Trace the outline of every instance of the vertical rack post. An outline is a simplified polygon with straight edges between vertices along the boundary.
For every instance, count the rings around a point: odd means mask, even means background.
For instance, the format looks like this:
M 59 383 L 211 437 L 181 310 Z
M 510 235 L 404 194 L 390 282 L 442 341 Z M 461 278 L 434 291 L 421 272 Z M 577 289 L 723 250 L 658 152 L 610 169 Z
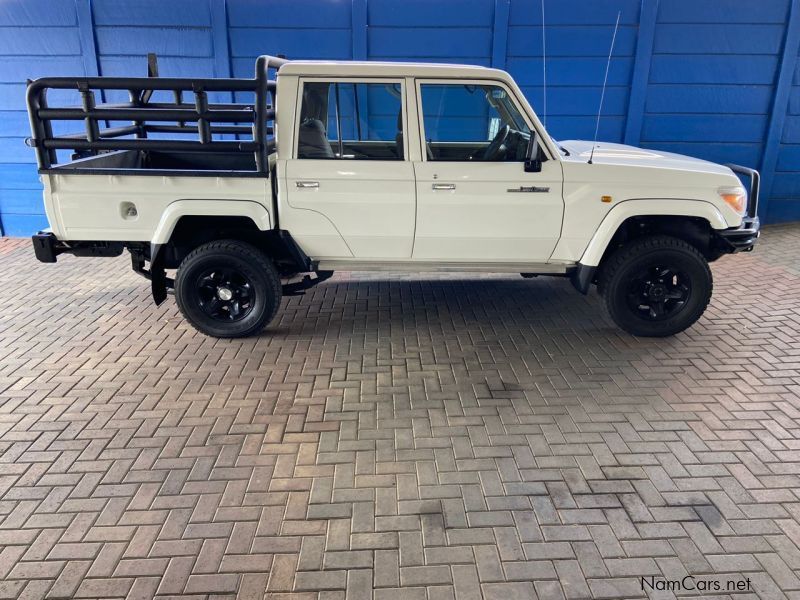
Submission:
M 82 103 L 82 107 L 85 114 L 85 126 L 87 141 L 92 142 L 98 141 L 100 137 L 98 122 L 89 114 L 95 107 L 95 100 L 93 91 L 88 86 L 85 82 L 81 82 L 78 87 L 81 95 Z
M 256 70 L 255 74 L 256 86 L 254 113 L 253 140 L 256 146 L 255 156 L 257 169 L 258 172 L 264 174 L 268 172 L 268 165 L 266 149 L 266 123 L 265 119 L 266 115 L 267 95 L 268 63 L 266 57 L 260 56 L 256 62 Z
M 195 95 L 195 105 L 198 115 L 206 115 L 208 110 L 208 100 L 207 93 L 199 86 L 194 86 L 193 91 Z M 211 129 L 210 124 L 207 118 L 200 116 L 197 121 L 197 125 L 200 142 L 206 144 L 211 142 Z

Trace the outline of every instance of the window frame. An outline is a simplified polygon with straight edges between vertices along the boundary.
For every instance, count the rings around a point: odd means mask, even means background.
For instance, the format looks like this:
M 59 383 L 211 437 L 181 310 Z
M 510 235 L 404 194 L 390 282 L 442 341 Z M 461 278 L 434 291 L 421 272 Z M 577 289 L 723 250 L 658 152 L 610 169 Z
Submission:
M 430 78 L 415 78 L 415 95 L 417 106 L 417 115 L 421 158 L 422 162 L 441 163 L 468 163 L 472 165 L 485 164 L 493 164 L 492 162 L 482 161 L 448 161 L 430 160 L 427 155 L 426 134 L 424 120 L 424 111 L 422 93 L 422 85 L 456 85 L 460 86 L 477 85 L 495 86 L 503 89 L 514 104 L 532 134 L 537 134 L 539 141 L 539 146 L 551 161 L 552 159 L 551 153 L 545 140 L 546 132 L 544 134 L 533 120 L 526 107 L 527 105 L 521 101 L 517 93 L 505 82 L 499 79 L 470 79 Z M 524 161 L 509 161 L 504 164 L 520 164 Z
M 307 161 L 316 160 L 324 160 L 329 163 L 331 159 L 314 159 L 302 158 L 298 157 L 299 143 L 299 128 L 306 83 L 319 83 L 390 84 L 399 84 L 401 92 L 400 105 L 403 124 L 403 158 L 387 160 L 383 159 L 364 159 L 356 158 L 348 159 L 338 158 L 333 160 L 341 160 L 345 162 L 378 163 L 395 163 L 409 161 L 409 138 L 408 133 L 409 123 L 407 107 L 407 99 L 406 78 L 401 77 L 303 77 L 299 78 L 298 89 L 293 127 L 293 145 L 290 159 Z M 337 130 L 337 135 L 342 135 Z

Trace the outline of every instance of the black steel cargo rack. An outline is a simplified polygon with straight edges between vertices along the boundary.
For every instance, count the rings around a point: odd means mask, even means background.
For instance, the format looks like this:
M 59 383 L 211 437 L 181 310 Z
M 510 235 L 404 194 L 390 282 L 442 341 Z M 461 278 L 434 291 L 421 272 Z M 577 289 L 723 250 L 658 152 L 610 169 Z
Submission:
M 160 174 L 186 171 L 196 174 L 216 175 L 223 174 L 268 176 L 268 157 L 276 145 L 267 135 L 274 134 L 276 81 L 269 79 L 269 69 L 277 70 L 288 61 L 283 58 L 263 55 L 256 59 L 254 79 L 214 78 L 182 78 L 158 77 L 155 62 L 151 57 L 150 77 L 47 77 L 27 82 L 27 104 L 32 132 L 26 143 L 35 148 L 39 172 L 89 172 L 112 173 L 131 170 L 138 174 Z M 46 93 L 52 89 L 73 90 L 80 94 L 82 106 L 49 106 Z M 54 136 L 53 121 L 84 121 L 84 132 Z M 96 91 L 103 97 L 108 91 L 128 91 L 130 101 L 123 103 L 97 103 Z M 208 92 L 231 93 L 231 103 L 209 103 Z M 160 154 L 166 169 L 152 161 L 153 168 L 141 166 L 146 154 Z M 152 93 L 160 91 L 172 92 L 173 102 L 151 102 Z M 234 100 L 236 92 L 255 93 L 254 104 L 238 103 Z M 73 162 L 58 164 L 57 150 L 73 150 Z M 148 138 L 150 133 L 173 134 L 174 138 Z M 112 121 L 131 121 L 130 125 L 110 127 Z M 188 92 L 193 94 L 195 102 L 186 102 L 183 95 Z M 180 139 L 191 133 L 197 133 L 197 139 Z M 223 134 L 227 139 L 217 139 Z

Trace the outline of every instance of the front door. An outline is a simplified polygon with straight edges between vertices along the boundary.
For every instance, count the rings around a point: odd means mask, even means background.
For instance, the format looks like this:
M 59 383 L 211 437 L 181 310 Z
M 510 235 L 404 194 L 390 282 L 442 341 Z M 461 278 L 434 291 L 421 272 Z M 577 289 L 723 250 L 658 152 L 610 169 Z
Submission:
M 525 153 L 532 130 L 511 92 L 499 82 L 451 82 L 426 80 L 417 82 L 418 104 L 421 108 L 422 161 L 415 163 L 418 207 L 413 258 L 417 260 L 464 262 L 491 262 L 508 261 L 541 263 L 549 260 L 560 235 L 563 211 L 561 163 L 557 160 L 544 160 L 541 172 L 524 172 Z
M 295 132 L 296 141 L 292 160 L 286 162 L 286 193 L 292 213 L 289 218 L 297 224 L 291 232 L 308 255 L 315 259 L 334 258 L 405 259 L 411 258 L 415 221 L 415 194 L 413 165 L 407 158 L 407 141 L 403 135 L 406 119 L 403 107 L 404 85 L 402 80 L 376 80 L 362 81 L 309 79 L 302 82 L 301 101 Z

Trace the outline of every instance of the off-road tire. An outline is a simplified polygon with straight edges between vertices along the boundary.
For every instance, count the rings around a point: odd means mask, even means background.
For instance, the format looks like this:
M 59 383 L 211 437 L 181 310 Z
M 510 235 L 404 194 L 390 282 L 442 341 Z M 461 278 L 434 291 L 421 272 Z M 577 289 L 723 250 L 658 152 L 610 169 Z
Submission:
M 651 337 L 666 337 L 683 331 L 695 323 L 704 312 L 711 298 L 713 287 L 713 277 L 707 261 L 697 249 L 683 240 L 663 235 L 658 235 L 634 240 L 616 251 L 601 264 L 598 285 L 598 291 L 604 298 L 607 309 L 613 321 L 622 329 L 636 336 Z M 676 273 L 674 281 L 682 281 L 681 286 L 671 284 L 674 294 L 685 293 L 686 299 L 672 300 L 674 313 L 656 317 L 652 309 L 636 306 L 639 296 L 638 289 L 642 283 L 641 274 L 653 269 L 660 271 L 662 267 L 671 269 Z
M 251 336 L 261 332 L 274 318 L 280 305 L 282 290 L 279 274 L 267 256 L 255 247 L 247 243 L 235 240 L 220 240 L 201 245 L 186 256 L 179 266 L 175 282 L 175 298 L 181 313 L 194 328 L 207 335 L 220 338 L 234 338 Z M 202 276 L 210 271 L 215 273 L 216 269 L 237 274 L 246 282 L 244 286 L 252 296 L 252 301 L 245 315 L 239 319 L 228 322 L 220 318 L 212 318 L 203 307 L 209 304 L 204 301 L 199 279 L 209 279 Z

